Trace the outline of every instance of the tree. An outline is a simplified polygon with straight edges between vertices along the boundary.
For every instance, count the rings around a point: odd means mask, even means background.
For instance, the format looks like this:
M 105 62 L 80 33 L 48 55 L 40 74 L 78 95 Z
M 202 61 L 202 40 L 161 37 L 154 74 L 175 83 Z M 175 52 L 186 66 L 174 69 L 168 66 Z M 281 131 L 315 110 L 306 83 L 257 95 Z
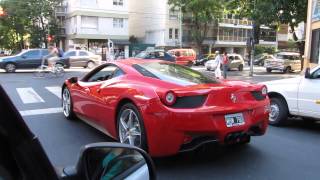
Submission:
M 190 21 L 191 38 L 196 42 L 198 50 L 201 54 L 201 48 L 206 37 L 207 37 L 210 26 L 214 25 L 216 24 L 218 19 L 222 16 L 224 8 L 223 4 L 224 0 L 168 0 L 168 4 L 172 6 L 172 8 L 180 8 L 185 17 L 188 17 Z
M 306 23 L 307 19 L 307 12 L 308 0 L 229 0 L 228 3 L 228 9 L 237 9 L 231 12 L 236 13 L 243 17 L 249 18 L 255 21 L 259 25 L 264 24 L 272 27 L 277 28 L 282 24 L 288 24 L 293 35 L 296 46 L 299 50 L 301 55 L 305 54 L 304 53 L 304 41 L 299 41 L 295 31 L 298 24 L 302 22 Z

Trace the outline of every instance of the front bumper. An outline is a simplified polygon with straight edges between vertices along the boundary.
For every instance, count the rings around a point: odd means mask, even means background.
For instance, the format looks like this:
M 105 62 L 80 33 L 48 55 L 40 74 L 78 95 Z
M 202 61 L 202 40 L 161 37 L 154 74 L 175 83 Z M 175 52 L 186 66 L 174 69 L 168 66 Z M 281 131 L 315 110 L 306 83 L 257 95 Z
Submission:
M 281 70 L 281 71 L 285 69 L 285 66 L 283 65 L 268 65 L 264 66 L 268 69 L 275 70 Z
M 239 108 L 213 107 L 205 107 L 197 109 L 174 109 L 163 106 L 161 102 L 156 102 L 142 108 L 145 127 L 147 135 L 148 149 L 151 156 L 166 156 L 175 154 L 182 151 L 192 150 L 204 143 L 216 142 L 220 144 L 225 144 L 227 137 L 235 133 L 238 133 L 250 136 L 259 136 L 265 134 L 268 125 L 269 115 L 269 99 L 267 99 L 258 103 L 254 106 L 242 105 L 236 106 Z M 245 125 L 230 128 L 226 127 L 225 116 L 226 114 L 243 113 L 245 120 Z

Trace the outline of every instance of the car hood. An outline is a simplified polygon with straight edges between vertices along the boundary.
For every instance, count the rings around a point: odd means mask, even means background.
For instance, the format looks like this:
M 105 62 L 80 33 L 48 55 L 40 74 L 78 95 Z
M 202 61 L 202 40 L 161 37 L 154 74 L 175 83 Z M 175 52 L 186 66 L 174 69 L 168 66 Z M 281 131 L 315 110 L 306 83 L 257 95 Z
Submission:
M 8 60 L 16 59 L 16 58 L 20 56 L 16 55 L 14 56 L 8 56 L 0 58 L 0 59 L 5 61 Z
M 268 86 L 273 85 L 282 85 L 284 86 L 290 84 L 298 84 L 301 80 L 302 77 L 298 77 L 294 78 L 284 79 L 271 81 L 263 82 L 262 82 L 258 84 L 263 84 Z

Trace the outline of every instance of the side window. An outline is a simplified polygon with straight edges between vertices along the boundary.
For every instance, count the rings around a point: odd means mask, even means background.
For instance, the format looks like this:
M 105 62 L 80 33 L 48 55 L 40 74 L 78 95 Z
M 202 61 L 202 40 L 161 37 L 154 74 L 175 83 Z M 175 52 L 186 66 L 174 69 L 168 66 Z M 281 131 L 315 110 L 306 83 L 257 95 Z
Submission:
M 42 56 L 46 56 L 50 53 L 49 52 L 48 50 L 42 50 Z
M 64 55 L 64 57 L 67 57 L 76 56 L 76 51 L 68 51 L 70 52 L 66 52 Z
M 40 57 L 40 51 L 38 50 L 32 50 L 27 52 L 26 52 L 21 56 L 23 56 L 27 58 L 33 58 Z
M 79 56 L 88 56 L 88 53 L 84 51 L 80 51 Z
M 124 74 L 122 70 L 121 71 L 118 67 L 111 65 L 110 65 L 100 69 L 100 70 L 89 77 L 87 78 L 87 82 L 94 82 L 103 81 L 116 77 L 118 77 Z
M 156 57 L 154 52 L 150 52 L 148 56 L 147 55 L 148 59 L 155 59 Z
M 317 70 L 317 71 L 312 74 L 312 77 L 315 79 L 320 79 L 320 69 Z
M 235 60 L 240 60 L 240 57 L 239 56 L 235 56 Z
M 229 60 L 232 61 L 234 60 L 234 56 L 229 56 Z
M 156 58 L 164 58 L 165 56 L 164 52 L 159 51 L 155 53 Z
M 182 51 L 182 56 L 188 56 L 188 55 L 187 51 Z

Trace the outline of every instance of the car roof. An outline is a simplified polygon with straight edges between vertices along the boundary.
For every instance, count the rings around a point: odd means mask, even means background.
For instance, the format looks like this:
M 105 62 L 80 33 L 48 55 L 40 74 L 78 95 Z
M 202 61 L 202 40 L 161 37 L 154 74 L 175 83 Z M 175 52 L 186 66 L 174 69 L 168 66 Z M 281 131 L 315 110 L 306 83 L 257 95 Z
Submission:
M 228 56 L 242 56 L 239 54 L 233 53 L 229 53 L 231 54 L 228 54 Z
M 300 54 L 295 52 L 280 52 L 276 54 L 283 55 L 289 55 L 300 56 Z

